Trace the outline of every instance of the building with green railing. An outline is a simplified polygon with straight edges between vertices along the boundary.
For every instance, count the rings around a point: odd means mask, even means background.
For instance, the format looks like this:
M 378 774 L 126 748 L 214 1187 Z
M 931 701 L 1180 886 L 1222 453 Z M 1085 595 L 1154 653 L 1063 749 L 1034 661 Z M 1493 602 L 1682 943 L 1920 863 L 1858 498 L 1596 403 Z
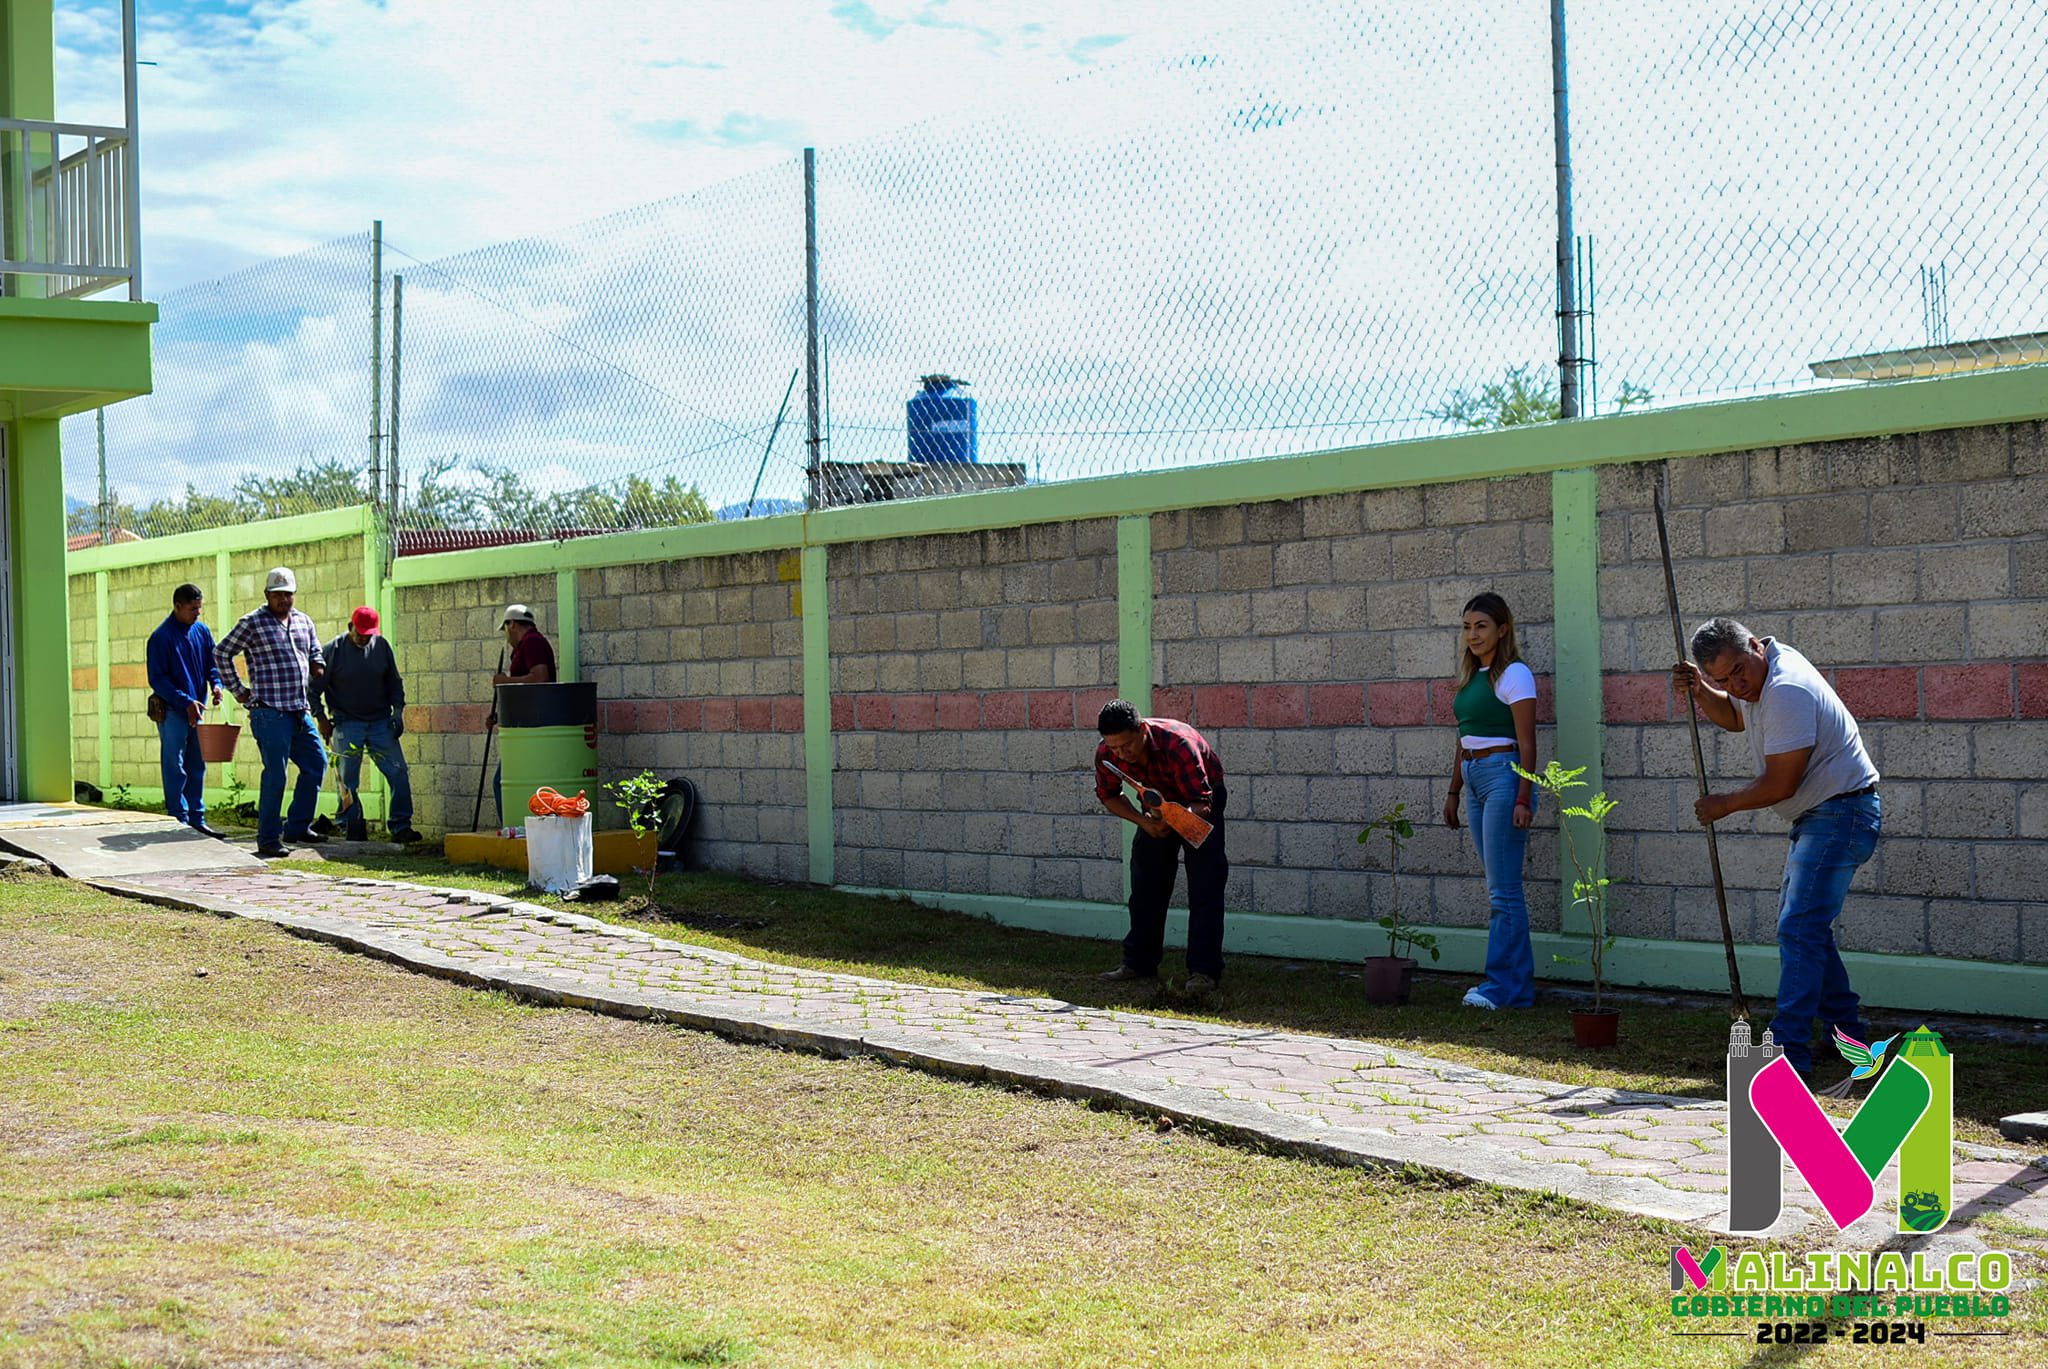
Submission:
M 121 126 L 63 123 L 57 117 L 53 0 L 0 0 L 0 453 L 0 711 L 0 797 L 50 801 L 71 797 L 69 633 L 64 560 L 66 548 L 59 419 L 150 391 L 150 331 L 157 309 L 141 299 L 134 0 L 123 0 L 125 121 Z

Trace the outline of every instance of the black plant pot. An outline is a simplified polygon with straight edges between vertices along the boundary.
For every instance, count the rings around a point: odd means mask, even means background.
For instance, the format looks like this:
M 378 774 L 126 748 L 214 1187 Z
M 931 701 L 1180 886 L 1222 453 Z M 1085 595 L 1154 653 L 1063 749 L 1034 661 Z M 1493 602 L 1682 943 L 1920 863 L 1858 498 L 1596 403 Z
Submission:
M 1619 1010 L 1614 1008 L 1571 1009 L 1572 1028 L 1576 1044 L 1585 1048 L 1610 1048 L 1617 1045 Z
M 1418 962 L 1411 957 L 1373 956 L 1364 959 L 1364 978 L 1367 1001 L 1377 1005 L 1402 1005 L 1409 1001 L 1413 978 Z

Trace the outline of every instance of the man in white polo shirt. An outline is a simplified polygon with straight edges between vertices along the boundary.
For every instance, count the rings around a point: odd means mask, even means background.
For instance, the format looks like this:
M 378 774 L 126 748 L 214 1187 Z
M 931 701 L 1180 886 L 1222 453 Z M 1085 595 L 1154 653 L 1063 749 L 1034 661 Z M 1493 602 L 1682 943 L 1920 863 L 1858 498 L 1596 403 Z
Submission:
M 1781 974 L 1772 1033 L 1795 1068 L 1810 1073 L 1813 1018 L 1864 1040 L 1858 1005 L 1832 931 L 1855 871 L 1872 856 L 1880 831 L 1879 773 L 1862 742 L 1856 720 L 1817 669 L 1799 652 L 1770 638 L 1759 639 L 1733 618 L 1716 617 L 1693 634 L 1692 661 L 1674 666 L 1675 681 L 1692 692 L 1702 714 L 1724 730 L 1747 734 L 1760 775 L 1742 790 L 1704 796 L 1694 805 L 1698 821 L 1707 825 L 1733 813 L 1768 807 L 1793 823 L 1778 917 Z

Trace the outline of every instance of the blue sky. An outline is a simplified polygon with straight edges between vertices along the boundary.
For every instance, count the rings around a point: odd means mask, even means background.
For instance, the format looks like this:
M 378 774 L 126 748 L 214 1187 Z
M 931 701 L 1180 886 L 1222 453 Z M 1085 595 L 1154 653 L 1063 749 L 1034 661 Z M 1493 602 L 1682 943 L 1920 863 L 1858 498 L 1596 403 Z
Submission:
M 140 0 L 141 90 L 148 283 L 152 295 L 361 229 L 377 217 L 413 250 L 429 257 L 563 226 L 725 179 L 785 159 L 806 144 L 838 145 L 907 125 L 933 114 L 1051 84 L 1106 60 L 1149 50 L 1232 20 L 1242 6 L 1208 0 L 489 0 Z M 88 121 L 119 116 L 118 5 L 110 0 L 57 0 L 60 117 Z
M 152 298 L 245 267 L 225 288 L 186 291 L 158 331 L 158 394 L 108 412 L 110 463 L 137 495 L 226 486 L 246 469 L 367 448 L 366 275 L 363 245 L 273 261 L 385 220 L 388 269 L 407 271 L 406 440 L 413 460 L 515 465 L 551 488 L 653 472 L 700 483 L 716 504 L 745 497 L 802 345 L 800 147 L 818 145 L 830 455 L 840 460 L 902 459 L 903 404 L 920 373 L 943 370 L 975 381 L 987 460 L 1015 461 L 1050 479 L 1350 445 L 1444 430 L 1430 410 L 1518 365 L 1546 378 L 1555 359 L 1548 8 L 1493 0 L 1098 3 L 977 0 L 520 0 L 273 0 L 177 7 L 144 2 L 145 283 Z M 1597 241 L 1600 392 L 1640 384 L 1661 404 L 1814 384 L 1809 361 L 1923 343 L 1920 271 L 1947 267 L 1955 339 L 2048 329 L 2037 187 L 2048 182 L 2048 5 L 2023 0 L 1934 8 L 1908 0 L 1698 0 L 1684 7 L 1572 0 L 1576 224 Z M 118 108 L 108 3 L 61 0 L 60 114 L 102 119 Z M 767 452 L 765 495 L 795 493 L 804 461 L 798 421 Z M 89 448 L 66 436 L 73 489 L 92 488 Z

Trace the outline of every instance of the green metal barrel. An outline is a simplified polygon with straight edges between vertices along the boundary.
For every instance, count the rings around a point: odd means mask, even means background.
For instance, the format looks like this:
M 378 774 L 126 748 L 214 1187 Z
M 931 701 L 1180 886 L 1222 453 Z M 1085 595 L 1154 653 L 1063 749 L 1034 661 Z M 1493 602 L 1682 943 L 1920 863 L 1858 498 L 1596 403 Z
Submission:
M 587 683 L 504 685 L 497 690 L 505 826 L 523 826 L 530 815 L 528 802 L 538 789 L 548 786 L 570 797 L 583 790 L 597 809 L 598 756 L 596 742 L 596 686 Z

